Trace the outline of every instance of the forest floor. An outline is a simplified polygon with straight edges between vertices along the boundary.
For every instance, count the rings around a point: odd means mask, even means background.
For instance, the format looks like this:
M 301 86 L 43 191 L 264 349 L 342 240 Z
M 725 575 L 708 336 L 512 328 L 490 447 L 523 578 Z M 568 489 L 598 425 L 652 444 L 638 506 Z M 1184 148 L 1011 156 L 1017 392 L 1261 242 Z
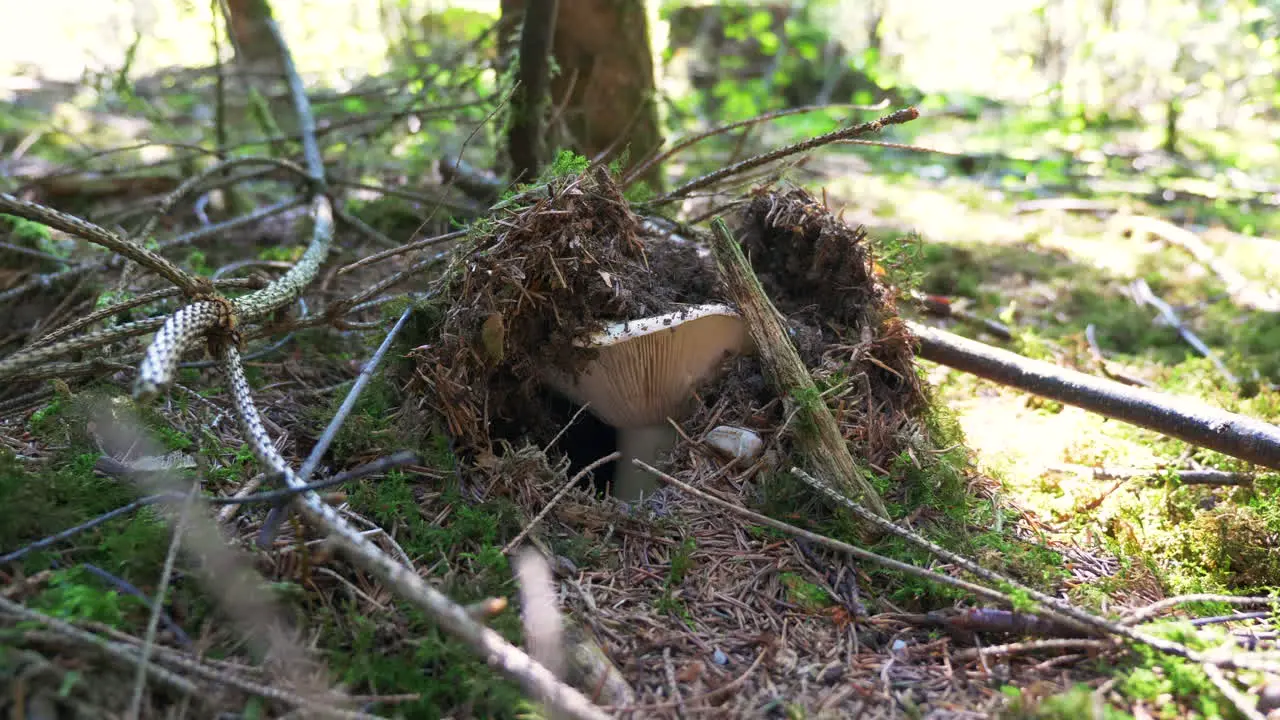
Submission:
M 337 473 L 404 449 L 418 453 L 417 463 L 340 486 L 329 498 L 343 515 L 462 604 L 512 598 L 486 622 L 516 643 L 523 631 L 509 548 L 550 502 L 556 505 L 529 536 L 550 553 L 573 634 L 593 638 L 630 688 L 609 701 L 669 717 L 1083 717 L 1096 710 L 1117 717 L 1227 717 L 1231 712 L 1211 679 L 1193 662 L 1088 641 L 980 654 L 975 649 L 1061 631 L 959 613 L 982 605 L 957 590 L 839 555 L 682 493 L 640 513 L 583 488 L 553 500 L 582 460 L 548 451 L 575 413 L 563 407 L 507 433 L 488 455 L 461 452 L 457 433 L 414 381 L 430 375 L 410 352 L 438 341 L 439 307 L 420 306 L 325 456 L 321 474 Z M 1137 173 L 1111 168 L 1102 175 L 1124 189 L 1087 193 L 1044 135 L 1026 133 L 1036 159 L 981 155 L 978 171 L 961 172 L 951 158 L 863 148 L 828 149 L 791 175 L 852 224 L 865 224 L 876 257 L 894 259 L 898 279 L 1008 329 L 1002 338 L 978 322 L 928 317 L 903 294 L 897 301 L 902 314 L 1087 373 L 1107 371 L 1264 420 L 1280 419 L 1280 315 L 1242 308 L 1240 289 L 1135 218 L 1158 218 L 1195 233 L 1218 258 L 1264 291 L 1280 280 L 1274 193 L 1243 201 L 1198 196 L 1173 180 L 1155 189 L 1135 186 Z M 1279 583 L 1277 476 L 1165 437 L 919 360 L 935 404 L 920 422 L 932 432 L 930 452 L 868 461 L 896 517 L 937 543 L 1048 593 L 1109 616 L 1186 593 L 1264 594 Z M 293 629 L 291 638 L 258 643 L 268 618 L 230 609 L 193 560 L 181 560 L 168 583 L 156 663 L 186 652 L 235 681 L 197 701 L 206 707 L 254 718 L 290 706 L 260 689 L 283 678 L 341 685 L 367 712 L 416 718 L 529 716 L 539 710 L 464 645 L 330 549 L 297 519 L 265 535 L 267 506 L 211 509 L 237 572 L 250 572 L 261 604 Z M 103 457 L 134 467 L 157 460 L 211 496 L 247 492 L 264 480 L 237 427 L 222 377 L 194 356 L 171 394 L 150 407 L 128 402 L 131 369 L 85 381 L 16 384 L 0 394 L 0 552 L 11 552 L 133 502 L 140 490 Z M 140 508 L 0 566 L 0 595 L 134 649 L 144 635 L 170 543 L 170 508 Z M 307 456 L 391 323 L 411 303 L 399 298 L 347 318 L 373 325 L 300 329 L 284 342 L 249 345 L 248 379 L 276 446 L 295 463 Z M 56 707 L 86 718 L 125 706 L 134 673 L 101 660 L 83 640 L 17 622 L 7 611 L 0 632 L 0 708 L 27 718 Z M 669 466 L 673 474 L 734 503 L 824 534 L 853 540 L 856 528 L 785 474 L 723 466 L 699 441 L 721 415 L 708 406 L 694 417 Z M 349 152 L 341 172 L 412 193 L 399 199 L 356 188 L 347 208 L 396 241 L 447 225 L 431 215 L 424 170 L 436 149 L 422 144 L 406 169 L 384 148 Z M 172 254 L 185 267 L 203 276 L 280 272 L 301 256 L 308 226 L 299 209 Z M 45 331 L 141 289 L 113 274 L 27 295 L 0 323 L 6 355 L 22 346 L 35 323 Z M 377 236 L 342 225 L 320 286 L 306 296 L 312 312 L 410 265 L 403 257 L 338 275 L 335 269 L 383 249 Z M 37 185 L 45 200 L 111 224 L 134 225 L 153 186 L 134 181 L 117 197 Z M 4 256 L 0 291 L 90 255 L 63 236 L 15 224 L 8 236 L 33 242 L 44 264 Z M 915 122 L 914 143 L 991 149 L 965 132 L 1000 133 L 1000 125 L 925 118 Z M 1163 628 L 1198 648 L 1235 636 L 1274 642 L 1266 615 L 1191 631 L 1184 624 Z M 1224 364 L 1200 356 L 1135 293 L 1137 279 L 1173 308 Z M 814 351 L 812 368 L 844 419 L 852 416 L 840 363 Z M 958 569 L 892 537 L 867 546 L 890 557 L 958 577 Z M 1179 483 L 1176 473 L 1210 469 L 1248 476 L 1235 486 Z M 183 702 L 177 686 L 156 681 L 146 699 L 156 717 Z M 161 225 L 160 240 L 202 224 L 189 205 Z M 1234 611 L 1223 603 L 1198 603 L 1165 617 L 1224 616 Z M 281 199 L 280 189 L 257 184 L 240 200 L 259 206 Z M 26 111 L 13 110 L 2 129 L 17 140 L 30 135 Z M 1094 206 L 1045 208 L 1027 202 L 1085 194 Z M 782 411 L 764 403 L 728 408 L 744 422 Z M 47 173 L 70 163 L 62 146 L 32 172 Z M 118 318 L 133 321 L 173 308 L 157 302 Z M 137 433 L 138 446 L 118 450 L 118 427 Z M 772 449 L 785 448 L 777 423 L 765 433 Z M 286 651 L 302 653 L 305 664 L 282 669 Z M 456 139 L 470 131 L 461 120 L 441 136 Z M 137 348 L 122 342 L 107 354 L 122 358 Z M 403 286 L 424 291 L 431 271 Z M 608 445 L 579 438 L 593 452 Z

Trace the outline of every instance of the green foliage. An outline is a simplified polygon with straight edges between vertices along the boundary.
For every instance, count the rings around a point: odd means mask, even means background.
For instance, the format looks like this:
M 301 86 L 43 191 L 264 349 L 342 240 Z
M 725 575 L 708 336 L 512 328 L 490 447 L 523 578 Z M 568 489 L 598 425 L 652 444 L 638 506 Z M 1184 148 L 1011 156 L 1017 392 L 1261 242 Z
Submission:
M 556 157 L 548 169 L 547 173 L 551 178 L 581 175 L 590 165 L 590 160 L 569 150 L 563 149 L 558 152 Z
M 148 609 L 146 603 L 132 595 L 121 595 L 117 590 L 104 588 L 101 580 L 91 575 L 86 569 L 77 567 L 52 573 L 45 589 L 32 598 L 31 606 L 53 616 L 74 622 L 89 621 L 98 622 L 117 628 L 123 628 L 126 614 L 130 610 L 144 612 Z
M 1117 709 L 1106 703 L 1101 703 L 1101 716 L 1095 714 L 1094 689 L 1085 684 L 1077 683 L 1064 692 L 1039 699 L 1014 686 L 1004 686 L 1000 690 L 1007 702 L 997 715 L 1002 720 L 1076 720 L 1080 718 L 1096 718 L 1100 720 L 1132 720 L 1132 715 Z
M 692 614 L 688 607 L 678 598 L 678 591 L 686 576 L 693 566 L 692 554 L 696 548 L 696 543 L 693 537 L 686 537 L 679 546 L 672 550 L 668 574 L 664 582 L 662 594 L 655 603 L 655 609 L 659 612 L 671 614 L 680 618 L 687 624 L 692 624 Z
M 459 714 L 459 708 L 476 717 L 513 718 L 529 707 L 518 688 L 496 675 L 467 645 L 445 634 L 414 609 L 385 617 L 367 616 L 350 606 L 324 610 L 322 622 L 332 665 L 346 683 L 373 691 L 386 688 L 421 694 L 421 699 L 394 707 L 406 717 L 441 717 Z M 428 490 L 402 472 L 393 471 L 380 481 L 354 481 L 345 486 L 354 509 L 384 528 L 396 528 L 397 541 L 416 562 L 451 556 L 454 570 L 442 584 L 453 599 L 465 603 L 510 594 L 511 570 L 500 547 L 520 529 L 520 517 L 506 499 L 480 503 L 463 498 L 453 482 L 428 491 L 444 491 L 443 501 L 453 510 L 439 525 L 420 512 L 417 493 Z M 446 440 L 437 435 L 423 443 L 426 466 L 449 471 L 454 461 Z M 514 642 L 519 642 L 519 619 L 515 611 L 507 611 L 487 624 Z
M 334 631 L 340 630 L 345 638 L 342 645 L 333 649 L 330 662 L 344 683 L 363 688 L 395 688 L 397 692 L 417 693 L 420 699 L 390 706 L 384 710 L 411 718 L 457 717 L 462 707 L 470 717 L 517 718 L 520 710 L 529 708 L 519 687 L 501 678 L 464 644 L 442 632 L 437 626 L 412 613 L 405 625 L 382 622 L 349 605 L 337 608 L 330 620 Z M 513 641 L 517 639 L 519 623 L 513 613 L 507 613 L 489 624 Z M 348 626 L 338 628 L 339 621 Z
M 193 250 L 188 254 L 187 263 L 188 266 L 195 274 L 208 277 L 212 275 L 215 269 L 209 266 L 205 253 L 199 250 Z
M 374 374 L 367 383 L 347 418 L 335 436 L 330 450 L 337 458 L 352 458 L 379 449 L 390 440 L 390 432 L 393 412 L 399 405 L 399 395 L 389 379 L 382 372 Z M 328 408 L 320 407 L 315 414 L 317 422 L 327 425 L 345 400 L 349 388 L 345 385 L 333 394 Z
M 6 222 L 11 236 L 11 242 L 33 248 L 39 248 L 45 243 L 51 241 L 50 229 L 43 224 L 12 215 L 0 214 L 0 220 Z
M 806 580 L 801 576 L 794 573 L 785 572 L 780 574 L 779 579 L 787 591 L 787 597 L 789 601 L 797 605 L 805 612 L 816 613 L 831 605 L 832 599 L 824 588 Z

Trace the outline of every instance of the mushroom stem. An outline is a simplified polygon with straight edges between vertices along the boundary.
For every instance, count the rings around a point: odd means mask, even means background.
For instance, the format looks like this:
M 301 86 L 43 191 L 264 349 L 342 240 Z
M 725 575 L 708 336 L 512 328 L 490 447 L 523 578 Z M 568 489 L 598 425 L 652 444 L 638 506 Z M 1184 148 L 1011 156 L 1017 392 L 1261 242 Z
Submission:
M 613 496 L 625 502 L 632 502 L 651 495 L 660 487 L 657 478 L 634 464 L 631 460 L 636 459 L 655 466 L 660 456 L 671 449 L 675 443 L 675 433 L 669 424 L 658 425 L 618 429 L 618 450 L 621 456 L 614 476 Z

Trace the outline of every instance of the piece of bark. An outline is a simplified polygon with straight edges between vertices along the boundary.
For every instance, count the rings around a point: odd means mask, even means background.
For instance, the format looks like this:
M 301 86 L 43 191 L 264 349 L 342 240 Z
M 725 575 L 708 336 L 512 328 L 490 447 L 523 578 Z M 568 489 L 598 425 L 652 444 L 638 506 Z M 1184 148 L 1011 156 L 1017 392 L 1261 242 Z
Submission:
M 717 218 L 712 224 L 712 249 L 719 273 L 747 323 L 750 334 L 759 352 L 766 375 L 776 392 L 796 419 L 796 438 L 798 447 L 819 475 L 832 481 L 843 494 L 883 518 L 888 518 L 887 510 L 875 489 L 854 461 L 838 425 L 792 343 L 779 313 L 766 295 L 737 242 L 722 219 Z
M 1180 440 L 1269 468 L 1280 469 L 1280 428 L 1267 422 L 1215 408 L 1202 402 L 1125 385 L 1026 357 L 917 323 L 907 322 L 919 342 L 919 357 L 1000 383 L 1155 431 Z

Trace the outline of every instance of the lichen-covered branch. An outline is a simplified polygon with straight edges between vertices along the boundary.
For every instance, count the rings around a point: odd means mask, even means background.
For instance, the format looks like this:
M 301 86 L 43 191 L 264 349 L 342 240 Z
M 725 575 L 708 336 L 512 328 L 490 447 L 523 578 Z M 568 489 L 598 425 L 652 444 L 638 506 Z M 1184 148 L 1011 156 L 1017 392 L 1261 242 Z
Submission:
M 283 276 L 257 292 L 226 302 L 200 301 L 180 309 L 165 322 L 145 354 L 134 389 L 134 395 L 141 399 L 153 396 L 170 383 L 179 361 L 184 354 L 195 347 L 207 333 L 221 323 L 240 323 L 263 316 L 289 303 L 300 295 L 316 276 L 327 255 L 333 235 L 332 208 L 327 197 L 318 194 L 312 201 L 313 234 L 311 243 L 301 259 Z
M 297 494 L 294 504 L 310 524 L 330 534 L 330 538 L 344 554 L 403 598 L 415 604 L 447 631 L 466 642 L 499 671 L 557 710 L 571 718 L 600 719 L 609 717 L 576 690 L 562 683 L 548 670 L 493 630 L 477 623 L 466 610 L 432 587 L 412 570 L 399 564 L 349 524 L 313 490 Z M 223 350 L 221 361 L 242 431 L 259 461 L 273 472 L 281 473 L 289 487 L 296 488 L 303 484 L 277 451 L 263 425 L 253 402 L 237 349 L 229 344 Z
M 157 273 L 188 294 L 195 294 L 206 291 L 209 287 L 208 281 L 190 274 L 160 255 L 99 226 L 76 217 L 38 204 L 24 201 L 5 193 L 0 193 L 0 212 L 24 218 L 70 234 L 101 246 Z

